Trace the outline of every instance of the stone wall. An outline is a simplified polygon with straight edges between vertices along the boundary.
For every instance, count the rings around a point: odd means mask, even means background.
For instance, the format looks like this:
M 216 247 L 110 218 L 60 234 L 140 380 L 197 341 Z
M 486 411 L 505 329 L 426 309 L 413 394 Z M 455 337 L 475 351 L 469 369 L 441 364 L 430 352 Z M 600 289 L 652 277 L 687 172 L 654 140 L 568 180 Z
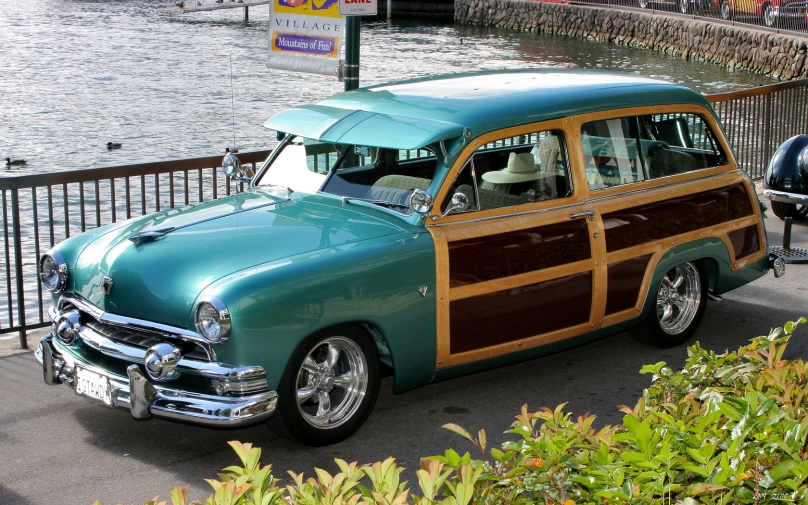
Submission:
M 806 54 L 808 50 L 808 37 L 800 37 L 732 26 L 700 20 L 642 12 L 522 0 L 455 0 L 455 21 L 462 24 L 487 25 L 518 30 L 565 35 L 656 50 L 693 60 L 719 64 L 734 68 L 741 68 L 785 80 L 808 77 Z

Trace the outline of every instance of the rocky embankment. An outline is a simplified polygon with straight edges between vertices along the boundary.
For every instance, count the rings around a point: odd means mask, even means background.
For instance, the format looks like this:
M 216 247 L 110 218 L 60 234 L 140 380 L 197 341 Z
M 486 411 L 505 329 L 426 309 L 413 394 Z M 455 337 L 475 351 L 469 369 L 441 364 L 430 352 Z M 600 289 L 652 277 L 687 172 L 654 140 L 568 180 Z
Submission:
M 808 36 L 801 37 L 668 15 L 603 8 L 521 0 L 455 0 L 455 21 L 462 24 L 486 25 L 525 31 L 539 32 L 571 36 L 656 50 L 693 60 L 720 64 L 735 69 L 741 68 L 785 80 L 808 77 L 806 54 L 808 50 Z

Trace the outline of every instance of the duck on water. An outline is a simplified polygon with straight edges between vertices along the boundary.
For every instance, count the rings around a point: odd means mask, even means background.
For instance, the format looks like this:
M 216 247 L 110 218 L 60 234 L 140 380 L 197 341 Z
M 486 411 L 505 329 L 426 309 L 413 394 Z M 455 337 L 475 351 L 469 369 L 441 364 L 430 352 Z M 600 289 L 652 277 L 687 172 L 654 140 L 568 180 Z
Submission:
M 8 157 L 5 158 L 6 162 L 6 167 L 8 168 L 12 166 L 24 166 L 28 163 L 25 159 L 13 160 Z

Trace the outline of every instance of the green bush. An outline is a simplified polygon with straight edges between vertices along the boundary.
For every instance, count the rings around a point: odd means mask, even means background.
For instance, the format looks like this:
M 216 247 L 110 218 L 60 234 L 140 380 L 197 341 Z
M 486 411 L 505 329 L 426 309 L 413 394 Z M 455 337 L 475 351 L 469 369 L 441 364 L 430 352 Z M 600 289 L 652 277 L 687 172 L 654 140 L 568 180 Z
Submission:
M 563 406 L 530 413 L 525 405 L 508 432 L 516 438 L 489 450 L 484 430 L 475 436 L 454 423 L 444 426 L 475 445 L 481 459 L 449 449 L 443 455 L 424 458 L 417 473 L 419 494 L 410 494 L 411 486 L 399 479 L 402 470 L 393 459 L 362 466 L 336 459 L 340 471 L 334 476 L 318 468 L 310 479 L 290 472 L 291 482 L 283 487 L 271 472 L 271 466 L 260 466 L 261 449 L 237 442 L 230 442 L 242 465 L 225 468 L 218 480 L 208 480 L 214 491 L 205 505 L 362 505 L 575 504 L 721 504 L 808 503 L 808 388 L 808 368 L 803 360 L 782 359 L 793 331 L 804 318 L 757 338 L 735 352 L 719 354 L 702 349 L 698 343 L 689 348 L 685 368 L 675 373 L 662 362 L 642 367 L 641 374 L 653 373 L 653 382 L 633 408 L 623 407 L 623 425 L 592 429 L 595 416 L 572 417 Z M 173 505 L 186 505 L 187 489 L 174 488 L 169 499 Z M 157 505 L 156 498 L 146 505 Z

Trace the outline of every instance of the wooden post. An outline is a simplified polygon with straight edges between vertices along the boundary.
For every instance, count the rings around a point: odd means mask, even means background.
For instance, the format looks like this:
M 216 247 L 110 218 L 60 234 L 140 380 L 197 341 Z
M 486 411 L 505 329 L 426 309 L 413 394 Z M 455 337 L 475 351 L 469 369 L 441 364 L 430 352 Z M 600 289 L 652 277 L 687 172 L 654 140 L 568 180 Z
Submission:
M 249 7 L 244 6 L 244 24 L 247 25 L 249 21 Z

